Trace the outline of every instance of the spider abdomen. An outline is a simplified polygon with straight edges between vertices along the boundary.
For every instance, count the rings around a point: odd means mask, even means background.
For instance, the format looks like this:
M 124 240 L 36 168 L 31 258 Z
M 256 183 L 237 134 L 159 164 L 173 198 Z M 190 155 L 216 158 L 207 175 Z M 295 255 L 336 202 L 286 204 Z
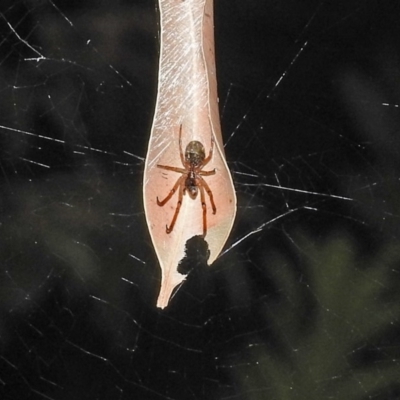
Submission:
M 198 166 L 204 161 L 205 157 L 205 151 L 204 147 L 202 143 L 198 141 L 192 141 L 188 143 L 188 144 L 185 151 L 185 157 L 186 161 L 190 163 L 191 165 Z

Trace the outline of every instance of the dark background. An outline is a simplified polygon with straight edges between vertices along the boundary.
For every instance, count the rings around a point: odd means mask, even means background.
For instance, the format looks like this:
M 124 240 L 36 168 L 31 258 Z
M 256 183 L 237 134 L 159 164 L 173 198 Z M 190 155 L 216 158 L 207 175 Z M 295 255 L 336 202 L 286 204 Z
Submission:
M 107 1 L 16 1 L 0 3 L 0 399 L 233 399 L 237 400 L 336 399 L 400 399 L 400 245 L 399 241 L 400 167 L 400 37 L 398 1 L 373 1 L 215 0 L 216 47 L 221 119 L 227 157 L 238 195 L 238 215 L 224 254 L 209 268 L 205 266 L 206 250 L 200 239 L 190 242 L 182 269 L 190 274 L 165 311 L 155 308 L 161 275 L 145 222 L 142 200 L 143 164 L 156 100 L 158 49 L 158 8 L 155 0 Z

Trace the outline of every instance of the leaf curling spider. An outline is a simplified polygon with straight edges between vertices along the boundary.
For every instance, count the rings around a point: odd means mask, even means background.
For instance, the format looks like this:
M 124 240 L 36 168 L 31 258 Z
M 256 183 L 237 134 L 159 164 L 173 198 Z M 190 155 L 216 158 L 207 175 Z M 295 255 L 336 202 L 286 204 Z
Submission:
M 187 191 L 191 199 L 195 200 L 199 191 L 203 213 L 203 237 L 205 237 L 207 232 L 207 207 L 205 201 L 205 190 L 209 196 L 213 214 L 216 214 L 216 207 L 214 201 L 212 191 L 202 176 L 208 176 L 216 174 L 216 170 L 204 171 L 202 169 L 212 158 L 214 146 L 214 139 L 211 132 L 211 145 L 209 155 L 205 157 L 205 149 L 202 143 L 198 141 L 192 141 L 187 144 L 184 154 L 182 148 L 182 123 L 179 130 L 179 149 L 181 162 L 184 168 L 182 168 L 158 164 L 157 167 L 163 169 L 183 174 L 177 180 L 167 196 L 160 202 L 157 196 L 157 202 L 158 206 L 162 207 L 171 199 L 175 192 L 179 189 L 178 201 L 173 218 L 169 227 L 166 224 L 166 233 L 168 234 L 172 232 L 180 210 L 185 192 Z

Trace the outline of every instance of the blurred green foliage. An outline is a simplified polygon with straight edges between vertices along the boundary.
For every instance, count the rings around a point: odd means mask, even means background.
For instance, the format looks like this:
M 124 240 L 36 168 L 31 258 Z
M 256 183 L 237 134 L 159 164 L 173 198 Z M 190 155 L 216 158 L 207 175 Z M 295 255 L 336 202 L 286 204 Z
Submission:
M 398 266 L 400 262 L 400 248 L 397 244 L 383 247 L 372 256 L 363 254 L 357 250 L 354 241 L 345 233 L 334 234 L 324 241 L 316 242 L 305 234 L 297 234 L 295 242 L 299 247 L 300 262 L 306 275 L 301 283 L 295 275 L 292 263 L 280 253 L 271 258 L 268 271 L 276 271 L 273 279 L 282 291 L 280 304 L 267 306 L 265 311 L 274 337 L 279 338 L 274 345 L 254 347 L 250 354 L 247 368 L 242 369 L 238 377 L 249 400 L 330 399 L 349 399 L 380 398 L 379 394 L 400 384 L 400 340 L 388 342 L 399 324 L 400 310 L 400 295 L 398 289 Z M 300 311 L 299 304 L 309 304 L 308 310 Z

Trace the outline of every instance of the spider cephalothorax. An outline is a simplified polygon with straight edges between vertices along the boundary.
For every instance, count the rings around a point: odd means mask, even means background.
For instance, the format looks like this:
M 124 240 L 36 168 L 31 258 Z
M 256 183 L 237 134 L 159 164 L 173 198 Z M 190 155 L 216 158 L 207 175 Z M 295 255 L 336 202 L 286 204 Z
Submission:
M 184 155 L 182 149 L 182 142 L 181 138 L 182 130 L 182 125 L 180 125 L 179 136 L 179 144 L 180 156 L 183 168 L 161 165 L 156 166 L 163 169 L 181 173 L 182 175 L 176 182 L 170 192 L 165 199 L 160 202 L 157 196 L 157 205 L 163 206 L 168 202 L 177 190 L 179 190 L 177 206 L 172 220 L 170 226 L 166 225 L 166 231 L 168 234 L 172 231 L 179 213 L 185 191 L 187 191 L 191 199 L 195 199 L 199 191 L 203 213 L 203 236 L 205 236 L 207 231 L 207 222 L 206 217 L 207 207 L 205 201 L 205 190 L 210 198 L 213 214 L 216 214 L 216 207 L 214 203 L 212 191 L 202 176 L 214 175 L 216 173 L 215 169 L 211 171 L 203 171 L 202 169 L 211 159 L 213 154 L 214 142 L 213 136 L 211 136 L 211 145 L 209 154 L 206 158 L 204 146 L 200 141 L 191 141 L 187 146 Z

